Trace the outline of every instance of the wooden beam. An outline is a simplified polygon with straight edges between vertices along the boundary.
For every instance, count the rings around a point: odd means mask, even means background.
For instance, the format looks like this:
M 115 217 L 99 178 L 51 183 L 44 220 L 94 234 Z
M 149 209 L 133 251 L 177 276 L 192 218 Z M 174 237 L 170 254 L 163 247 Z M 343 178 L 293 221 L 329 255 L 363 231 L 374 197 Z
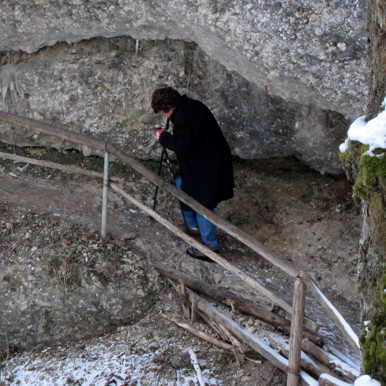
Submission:
M 302 347 L 304 351 L 308 353 L 332 370 L 337 374 L 354 382 L 360 375 L 360 371 L 357 369 L 344 362 L 332 354 L 327 352 L 306 339 L 304 339 L 302 343 Z
M 58 137 L 75 143 L 88 146 L 104 152 L 105 150 L 105 142 L 101 140 L 84 135 L 67 129 L 63 127 L 58 127 L 51 124 L 23 117 L 10 113 L 0 111 L 0 120 L 8 123 L 11 125 L 15 125 L 29 130 L 33 130 Z
M 20 156 L 12 154 L 0 152 L 0 158 L 5 159 L 26 163 L 42 167 L 45 167 L 62 171 L 67 173 L 85 175 L 91 177 L 99 178 L 103 178 L 103 173 L 84 169 L 82 168 L 70 165 L 66 165 L 55 163 L 49 161 L 39 160 L 27 157 Z M 110 175 L 109 180 L 117 182 L 123 182 L 124 180 L 118 177 L 111 177 Z
M 322 374 L 332 372 L 325 365 L 312 358 L 302 351 L 300 361 L 302 369 L 315 376 L 318 377 Z M 289 344 L 288 340 L 276 333 L 270 332 L 268 334 L 268 338 L 272 347 L 278 350 L 287 358 L 289 357 Z

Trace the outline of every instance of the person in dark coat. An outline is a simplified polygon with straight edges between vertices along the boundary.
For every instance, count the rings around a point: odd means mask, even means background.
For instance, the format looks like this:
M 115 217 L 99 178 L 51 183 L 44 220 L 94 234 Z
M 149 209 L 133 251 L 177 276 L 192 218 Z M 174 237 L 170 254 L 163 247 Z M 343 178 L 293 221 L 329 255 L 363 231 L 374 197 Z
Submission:
M 173 125 L 173 134 L 161 129 L 155 131 L 156 137 L 161 145 L 167 149 L 175 152 L 179 166 L 179 174 L 176 179 L 176 185 L 186 193 L 212 212 L 220 202 L 233 197 L 234 183 L 231 150 L 215 118 L 209 109 L 201 102 L 184 95 L 180 95 L 177 90 L 169 87 L 154 90 L 152 97 L 152 107 L 155 112 L 169 118 Z M 202 242 L 214 251 L 218 251 L 219 245 L 216 235 L 216 226 L 186 205 L 181 203 L 182 214 L 188 234 L 192 234 L 199 231 Z M 191 256 L 206 260 L 204 256 L 197 250 L 191 247 L 186 252 Z

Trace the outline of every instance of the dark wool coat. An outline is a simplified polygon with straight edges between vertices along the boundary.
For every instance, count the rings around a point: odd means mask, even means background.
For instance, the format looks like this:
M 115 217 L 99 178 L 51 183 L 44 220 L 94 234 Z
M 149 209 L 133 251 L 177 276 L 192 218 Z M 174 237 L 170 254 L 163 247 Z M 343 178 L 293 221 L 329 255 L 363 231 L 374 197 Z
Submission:
M 182 190 L 209 209 L 214 209 L 219 202 L 232 198 L 234 185 L 231 151 L 215 118 L 208 108 L 201 102 L 190 98 L 184 95 L 180 99 L 170 119 L 173 124 L 173 134 L 165 131 L 160 137 L 159 141 L 162 146 L 176 153 L 183 185 Z

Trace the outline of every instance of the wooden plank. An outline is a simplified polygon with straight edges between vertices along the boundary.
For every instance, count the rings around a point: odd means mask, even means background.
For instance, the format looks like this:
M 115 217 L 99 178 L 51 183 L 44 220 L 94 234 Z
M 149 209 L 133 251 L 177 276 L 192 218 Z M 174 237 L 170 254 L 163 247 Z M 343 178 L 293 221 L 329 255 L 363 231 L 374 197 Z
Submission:
M 12 154 L 0 152 L 0 158 L 5 159 L 26 163 L 42 167 L 45 167 L 62 171 L 68 173 L 75 174 L 79 174 L 99 178 L 103 178 L 103 173 L 84 169 L 82 168 L 70 165 L 66 165 L 55 163 L 49 161 L 39 160 L 27 157 L 20 156 Z M 118 177 L 111 177 L 110 175 L 109 180 L 117 182 L 123 182 L 123 179 Z
M 265 310 L 251 301 L 236 295 L 226 290 L 206 283 L 192 276 L 182 272 L 162 263 L 153 264 L 153 267 L 162 275 L 177 281 L 182 279 L 186 286 L 195 291 L 226 305 L 236 309 L 245 314 L 253 316 L 286 332 L 289 333 L 291 328 L 289 320 L 282 318 L 275 314 Z M 303 331 L 303 337 L 308 339 L 318 345 L 323 345 L 323 338 L 315 332 Z
M 291 328 L 289 352 L 289 368 L 287 378 L 287 386 L 298 386 L 299 382 L 301 347 L 303 326 L 305 299 L 305 292 L 306 288 L 304 283 L 299 277 L 295 281 L 294 290 L 293 313 Z
M 358 352 L 360 351 L 359 338 L 358 337 L 340 313 L 327 298 L 317 286 L 313 279 L 304 271 L 300 272 L 300 276 L 306 284 L 308 288 L 324 309 L 332 320 L 333 320 L 343 335 L 348 341 L 354 349 L 355 348 Z
M 304 339 L 302 343 L 302 347 L 304 351 L 308 353 L 323 363 L 329 368 L 333 370 L 338 375 L 348 379 L 354 381 L 360 376 L 360 371 L 357 369 L 342 361 L 338 358 L 332 354 L 327 352 L 306 339 Z

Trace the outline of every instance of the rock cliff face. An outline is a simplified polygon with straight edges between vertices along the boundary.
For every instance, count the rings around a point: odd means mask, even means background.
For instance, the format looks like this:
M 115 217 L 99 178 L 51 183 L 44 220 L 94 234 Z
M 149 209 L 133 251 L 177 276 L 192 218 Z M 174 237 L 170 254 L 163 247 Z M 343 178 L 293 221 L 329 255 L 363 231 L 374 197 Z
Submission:
M 262 158 L 293 155 L 317 170 L 336 173 L 341 171 L 336 147 L 344 138 L 349 121 L 363 113 L 368 97 L 367 49 L 365 36 L 367 4 L 364 0 L 346 1 L 249 1 L 245 0 L 163 1 L 133 1 L 41 0 L 33 2 L 4 0 L 0 12 L 0 63 L 1 101 L 4 109 L 22 115 L 67 124 L 75 130 L 93 133 L 119 145 L 128 152 L 143 158 L 152 156 L 153 142 L 149 132 L 144 130 L 162 122 L 150 112 L 150 96 L 154 87 L 167 84 L 202 100 L 212 108 L 230 142 L 234 154 L 244 158 Z M 34 142 L 57 147 L 66 145 L 0 125 L 1 140 L 23 144 Z

